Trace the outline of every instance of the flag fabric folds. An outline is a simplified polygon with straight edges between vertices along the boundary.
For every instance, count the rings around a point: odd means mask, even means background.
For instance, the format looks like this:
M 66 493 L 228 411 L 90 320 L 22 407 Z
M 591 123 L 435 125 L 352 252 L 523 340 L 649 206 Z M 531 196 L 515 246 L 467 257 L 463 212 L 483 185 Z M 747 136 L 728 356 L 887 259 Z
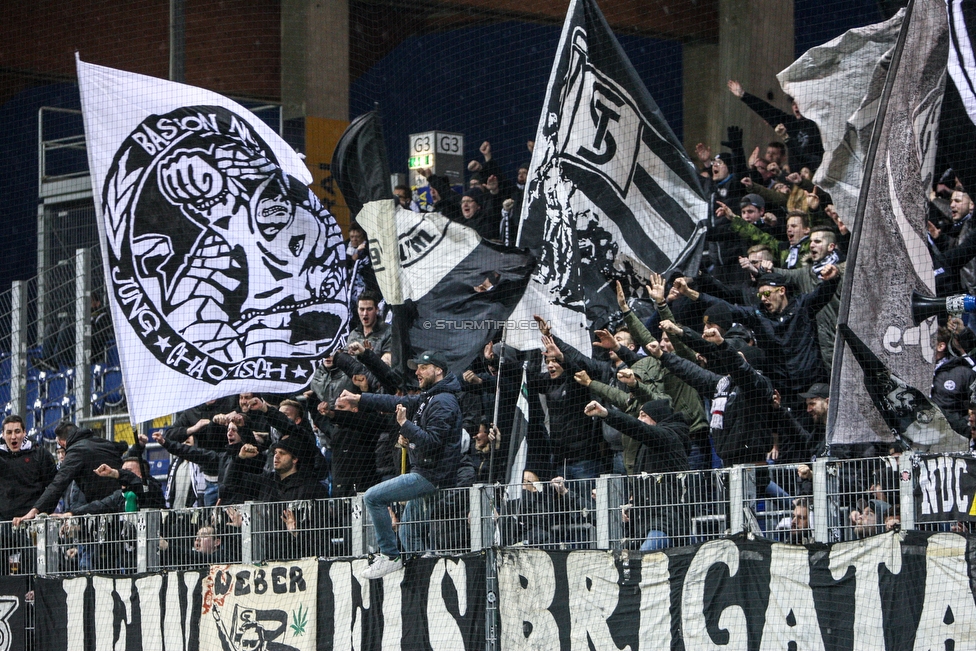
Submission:
M 528 442 L 527 438 L 529 421 L 528 384 L 527 371 L 528 362 L 523 364 L 522 381 L 516 405 L 516 411 L 510 439 L 506 475 L 507 482 L 506 495 L 507 500 L 521 499 L 523 475 L 526 468 L 528 455 Z
M 540 264 L 514 316 L 519 321 L 531 320 L 533 312 L 543 312 L 557 332 L 580 350 L 589 350 L 587 327 L 616 310 L 613 281 L 620 278 L 632 292 L 642 291 L 649 272 L 697 268 L 707 209 L 695 169 L 609 27 L 594 0 L 573 0 L 570 5 L 555 58 L 536 137 L 523 207 L 518 243 L 536 253 Z M 510 332 L 510 343 L 522 349 L 537 345 L 538 331 L 520 329 Z
M 401 323 L 409 341 L 404 343 L 406 357 L 427 350 L 436 350 L 444 354 L 452 371 L 461 374 L 498 331 L 510 323 L 512 311 L 524 291 L 536 262 L 529 252 L 483 240 L 474 229 L 436 213 L 417 213 L 404 209 L 391 200 L 368 202 L 356 218 L 369 235 L 370 256 L 380 289 L 387 302 L 397 308 L 397 319 L 404 319 L 410 326 Z
M 934 317 L 915 327 L 911 313 L 911 297 L 913 289 L 930 296 L 935 292 L 935 274 L 926 242 L 927 190 L 932 184 L 937 129 L 945 86 L 948 49 L 947 26 L 944 3 L 934 0 L 919 0 L 910 5 L 895 52 L 886 84 L 887 102 L 882 95 L 874 137 L 877 152 L 865 162 L 867 169 L 861 188 L 862 195 L 848 259 L 838 323 L 843 324 L 877 357 L 878 363 L 907 385 L 926 392 L 932 383 L 934 356 L 931 338 L 937 326 Z M 865 375 L 848 346 L 835 347 L 827 432 L 831 443 L 856 443 L 890 439 L 891 430 L 883 421 L 865 389 Z M 909 410 L 914 406 L 906 403 L 900 406 Z
M 375 110 L 354 119 L 344 132 L 336 146 L 331 163 L 331 172 L 350 210 L 351 215 L 355 217 L 366 202 L 387 198 L 394 198 L 389 186 L 390 173 L 379 114 Z
M 839 215 L 849 227 L 853 227 L 859 191 L 864 173 L 864 163 L 892 54 L 905 14 L 903 9 L 887 21 L 851 30 L 824 44 L 810 49 L 777 76 L 784 91 L 796 100 L 804 116 L 814 121 L 819 127 L 825 151 L 823 159 L 812 180 L 829 192 Z
M 976 6 L 966 0 L 946 0 L 950 37 L 950 51 L 948 61 L 948 71 L 958 91 L 970 120 L 976 123 L 976 56 L 974 56 L 971 31 L 976 27 Z
M 176 83 L 77 61 L 77 68 L 106 283 L 131 418 L 138 423 L 240 391 L 291 392 L 308 383 L 316 361 L 343 343 L 349 320 L 346 292 L 345 253 L 338 224 L 306 186 L 313 180 L 300 157 L 269 127 L 239 104 L 212 92 Z

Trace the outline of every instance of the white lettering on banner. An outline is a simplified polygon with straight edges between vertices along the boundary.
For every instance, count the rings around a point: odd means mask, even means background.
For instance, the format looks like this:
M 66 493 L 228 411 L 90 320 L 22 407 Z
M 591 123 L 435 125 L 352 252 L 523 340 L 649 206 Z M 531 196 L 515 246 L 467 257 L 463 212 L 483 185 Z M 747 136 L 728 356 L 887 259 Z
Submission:
M 516 553 L 503 553 L 502 564 L 498 571 L 499 607 L 502 622 L 500 640 L 502 649 L 519 649 L 523 651 L 550 651 L 559 637 L 559 630 L 553 614 L 549 609 L 555 595 L 555 577 L 551 557 L 543 550 L 520 550 Z
M 404 574 L 400 572 L 396 572 L 383 577 L 383 636 L 382 649 L 398 649 L 402 646 L 403 630 L 402 594 L 400 587 Z M 368 604 L 365 600 L 364 606 Z
M 960 646 L 956 641 L 976 640 L 976 609 L 968 580 L 968 566 L 966 556 L 967 541 L 965 537 L 951 534 L 936 534 L 928 539 L 926 550 L 926 568 L 924 601 L 915 639 L 914 650 L 919 651 L 939 649 L 966 648 Z
M 197 585 L 201 582 L 202 576 L 200 572 L 183 572 L 181 577 L 179 576 L 169 579 L 167 583 L 168 587 L 167 595 L 170 595 L 170 603 L 178 596 L 179 592 L 176 585 L 181 578 L 186 592 L 188 596 L 188 601 L 191 601 L 189 597 L 196 591 Z M 183 619 L 182 626 L 184 638 L 189 645 L 191 626 L 194 617 L 194 609 L 187 608 L 182 614 Z M 166 623 L 167 636 L 175 633 L 176 629 L 167 612 Z M 174 610 L 173 616 L 179 623 L 179 618 L 181 614 L 178 609 L 174 608 L 173 609 L 167 608 L 167 611 Z M 169 592 L 169 587 L 173 587 L 173 591 Z M 174 649 L 179 649 L 179 646 L 175 646 Z M 166 651 L 171 651 L 168 646 Z M 171 578 L 174 573 L 170 573 Z
M 612 555 L 599 555 L 586 552 L 573 552 L 567 557 L 566 570 L 569 593 L 568 598 L 570 615 L 573 626 L 571 632 L 572 651 L 586 651 L 590 648 L 601 649 L 617 649 L 606 621 L 613 613 L 617 606 L 619 591 L 618 582 L 618 572 Z M 621 651 L 630 651 L 631 647 L 627 644 Z
M 808 553 L 805 547 L 777 544 L 772 545 L 770 557 L 770 590 L 760 647 L 760 651 L 775 651 L 790 648 L 800 651 L 825 651 L 812 590 L 809 584 L 810 577 Z M 784 568 L 790 568 L 790 572 L 776 571 Z
M 900 574 L 902 563 L 900 541 L 898 537 L 893 535 L 877 535 L 864 540 L 857 544 L 834 545 L 830 550 L 829 569 L 835 581 L 843 580 L 853 566 L 855 583 L 854 622 L 854 649 L 861 651 L 885 651 L 884 635 L 879 635 L 878 623 L 882 609 L 879 581 L 879 566 L 884 565 L 891 574 Z
M 743 649 L 747 647 L 748 638 L 745 613 L 740 605 L 730 606 L 723 610 L 718 621 L 718 627 L 728 631 L 729 639 L 726 645 L 715 644 L 708 632 L 704 612 L 704 592 L 709 569 L 714 565 L 721 563 L 727 565 L 730 579 L 736 576 L 739 566 L 739 550 L 731 539 L 707 542 L 699 548 L 689 566 L 685 578 L 682 593 L 682 628 L 686 651 L 730 649 Z
M 84 621 L 99 621 L 100 625 L 92 627 L 95 651 L 126 651 L 130 628 L 135 627 L 144 651 L 180 651 L 190 648 L 191 623 L 196 615 L 192 607 L 180 608 L 180 581 L 183 581 L 188 607 L 193 605 L 193 596 L 200 578 L 199 572 L 173 573 L 162 575 L 149 575 L 138 579 L 91 576 L 90 583 L 94 594 L 93 613 L 85 613 L 84 595 L 90 579 L 83 577 L 63 580 L 61 584 L 66 596 L 67 615 L 65 625 L 70 644 L 81 641 L 71 637 L 75 631 L 85 630 Z M 162 604 L 164 600 L 167 605 L 164 618 Z M 136 601 L 139 605 L 138 618 L 135 609 Z
M 86 630 L 86 624 L 84 600 L 84 596 L 88 583 L 88 579 L 84 577 L 79 577 L 62 581 L 62 589 L 65 593 L 66 616 L 65 623 L 65 630 L 69 632 L 81 632 Z
M 667 649 L 671 648 L 671 618 L 670 609 L 662 606 L 670 604 L 670 591 L 669 558 L 665 553 L 644 554 L 641 563 L 641 576 L 640 627 L 641 639 L 655 640 L 660 648 Z
M 463 560 L 455 561 L 448 559 L 443 559 L 434 564 L 428 584 L 427 617 L 430 647 L 435 651 L 456 651 L 464 648 L 464 637 L 457 622 L 451 614 L 444 600 L 442 583 L 447 576 L 452 583 L 458 596 L 459 614 L 463 615 L 466 609 L 466 574 Z
M 96 616 L 100 613 L 112 613 L 113 626 L 94 626 L 95 640 L 95 651 L 113 651 L 115 648 L 113 644 L 114 626 L 115 620 L 113 592 L 113 585 L 114 581 L 110 578 L 102 576 L 94 576 L 91 583 L 95 597 L 94 603 Z M 123 621 L 121 629 L 123 645 L 121 650 L 125 649 L 124 635 L 127 622 Z
M 352 651 L 355 647 L 355 640 L 361 639 L 361 633 L 357 636 L 357 630 L 361 625 L 362 616 L 353 617 L 352 581 L 352 574 L 356 566 L 357 560 L 352 563 L 334 563 L 329 568 L 329 575 L 332 585 L 334 611 L 333 636 L 332 651 Z M 364 605 L 368 604 L 369 596 L 369 581 L 360 586 L 362 600 Z M 359 561 L 359 568 L 369 562 L 364 559 Z M 361 610 L 356 613 L 361 615 Z
M 920 464 L 919 485 L 921 496 L 922 515 L 950 514 L 954 512 L 969 513 L 970 498 L 962 489 L 961 476 L 968 473 L 968 464 L 966 459 L 949 457 L 934 457 L 926 459 Z
M 171 642 L 168 636 L 169 630 L 164 633 L 162 625 L 161 599 L 146 599 L 140 598 L 140 633 L 142 640 L 143 651 L 161 651 L 182 648 L 179 644 L 181 640 L 181 632 L 178 628 Z M 145 576 L 135 580 L 135 590 L 138 595 L 162 595 L 163 585 L 163 575 L 154 574 Z M 177 573 L 168 573 L 166 577 L 175 577 Z M 177 599 L 167 603 L 178 603 Z M 167 607 L 167 611 L 175 609 Z M 177 616 L 176 623 L 180 621 Z

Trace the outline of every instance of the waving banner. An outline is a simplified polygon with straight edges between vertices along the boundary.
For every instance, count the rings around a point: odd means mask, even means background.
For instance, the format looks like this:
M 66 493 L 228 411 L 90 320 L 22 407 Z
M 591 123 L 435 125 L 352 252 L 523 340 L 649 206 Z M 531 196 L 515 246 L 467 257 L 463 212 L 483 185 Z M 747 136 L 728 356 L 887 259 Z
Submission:
M 312 178 L 299 156 L 262 121 L 238 104 L 210 91 L 79 62 L 77 66 L 106 281 L 131 417 L 140 422 L 239 391 L 287 392 L 301 388 L 313 374 L 313 361 L 331 352 L 343 340 L 348 321 L 342 235 L 334 219 L 307 187 Z
M 513 317 L 518 322 L 530 321 L 534 312 L 552 321 L 554 332 L 580 350 L 590 350 L 587 327 L 617 310 L 613 280 L 620 279 L 631 293 L 642 292 L 649 273 L 677 269 L 697 272 L 707 207 L 693 165 L 621 47 L 594 0 L 573 0 L 568 10 L 537 131 L 523 208 L 518 244 L 532 250 L 539 259 L 538 267 Z M 511 331 L 508 341 L 523 350 L 538 345 L 538 332 L 521 328 Z

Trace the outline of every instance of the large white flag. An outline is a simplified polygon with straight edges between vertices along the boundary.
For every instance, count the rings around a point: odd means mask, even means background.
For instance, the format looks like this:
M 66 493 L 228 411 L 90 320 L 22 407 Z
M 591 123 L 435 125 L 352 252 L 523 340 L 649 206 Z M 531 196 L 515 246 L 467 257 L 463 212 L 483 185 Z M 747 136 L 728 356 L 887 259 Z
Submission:
M 349 323 L 341 230 L 307 187 L 312 179 L 301 158 L 261 120 L 232 100 L 202 89 L 77 61 L 77 67 L 106 282 L 132 421 L 140 422 L 240 391 L 288 392 L 301 388 L 312 376 L 314 361 L 341 344 Z

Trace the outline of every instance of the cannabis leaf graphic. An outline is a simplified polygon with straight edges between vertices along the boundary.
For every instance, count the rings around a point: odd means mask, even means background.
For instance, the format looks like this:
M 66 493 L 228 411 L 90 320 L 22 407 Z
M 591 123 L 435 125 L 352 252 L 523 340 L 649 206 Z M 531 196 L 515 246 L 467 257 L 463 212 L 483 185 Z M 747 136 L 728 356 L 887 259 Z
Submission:
M 308 611 L 303 609 L 303 605 L 300 604 L 297 613 L 293 611 L 292 616 L 292 622 L 290 627 L 294 636 L 300 636 L 305 634 L 308 621 Z

